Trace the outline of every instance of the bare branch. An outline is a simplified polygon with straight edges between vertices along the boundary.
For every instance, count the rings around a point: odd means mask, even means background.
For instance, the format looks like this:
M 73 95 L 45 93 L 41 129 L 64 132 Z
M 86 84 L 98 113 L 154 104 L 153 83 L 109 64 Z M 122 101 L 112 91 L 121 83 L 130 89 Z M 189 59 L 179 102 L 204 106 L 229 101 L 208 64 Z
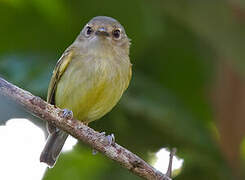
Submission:
M 24 108 L 32 114 L 42 119 L 52 123 L 57 127 L 68 133 L 74 137 L 89 145 L 94 149 L 102 153 L 111 159 L 115 161 L 123 166 L 133 173 L 143 178 L 151 180 L 171 180 L 167 175 L 163 174 L 155 169 L 140 158 L 131 152 L 119 145 L 115 143 L 109 143 L 105 135 L 94 130 L 85 125 L 81 122 L 77 120 L 73 119 L 68 119 L 62 118 L 63 111 L 62 110 L 51 105 L 44 101 L 40 98 L 36 96 L 13 85 L 0 77 L 0 94 L 8 97 L 13 100 L 17 103 L 24 107 Z

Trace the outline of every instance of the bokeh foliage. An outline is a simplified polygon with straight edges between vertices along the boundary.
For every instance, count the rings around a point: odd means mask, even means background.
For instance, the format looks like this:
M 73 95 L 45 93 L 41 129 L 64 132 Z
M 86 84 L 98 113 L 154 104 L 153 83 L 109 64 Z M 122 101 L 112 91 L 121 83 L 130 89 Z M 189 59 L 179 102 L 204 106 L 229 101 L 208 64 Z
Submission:
M 235 20 L 230 1 L 196 1 L 192 0 L 180 1 L 171 0 L 157 1 L 136 0 L 114 1 L 92 1 L 36 0 L 23 1 L 17 0 L 1 0 L 0 5 L 0 74 L 8 80 L 33 93 L 45 99 L 48 84 L 52 70 L 57 60 L 62 53 L 72 42 L 88 20 L 97 15 L 104 15 L 111 16 L 119 20 L 124 26 L 128 35 L 132 39 L 131 58 L 133 65 L 133 78 L 129 88 L 118 105 L 107 115 L 98 121 L 91 123 L 91 126 L 97 130 L 115 134 L 117 142 L 149 161 L 153 153 L 164 147 L 177 147 L 178 151 L 177 155 L 184 159 L 183 169 L 176 179 L 204 179 L 220 179 L 224 180 L 233 179 L 232 171 L 222 154 L 222 150 L 218 144 L 218 131 L 215 124 L 213 105 L 209 94 L 214 84 L 218 65 L 223 57 L 233 66 L 235 70 L 243 76 L 245 63 L 244 39 L 245 25 L 239 18 Z M 125 170 L 115 163 L 100 155 L 93 156 L 90 149 L 79 143 L 72 152 L 62 154 L 54 169 L 47 171 L 44 180 L 64 180 L 71 176 L 74 180 L 81 179 L 140 179 Z M 235 4 L 242 11 L 245 5 L 237 0 Z M 0 124 L 10 117 L 3 115 L 0 119 Z

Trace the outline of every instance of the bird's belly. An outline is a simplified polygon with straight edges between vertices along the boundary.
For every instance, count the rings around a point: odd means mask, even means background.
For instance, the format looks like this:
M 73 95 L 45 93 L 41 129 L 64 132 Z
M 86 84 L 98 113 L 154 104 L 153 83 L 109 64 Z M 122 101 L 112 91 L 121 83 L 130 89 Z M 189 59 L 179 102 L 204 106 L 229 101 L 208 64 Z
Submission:
M 100 118 L 108 112 L 114 107 L 121 97 L 125 89 L 127 83 L 124 78 L 121 77 L 121 73 L 117 71 L 103 68 L 95 71 L 90 69 L 78 70 L 80 69 L 68 69 L 61 78 L 57 86 L 55 98 L 55 102 L 57 106 L 64 109 L 65 108 L 70 110 L 73 112 L 74 118 L 87 123 Z

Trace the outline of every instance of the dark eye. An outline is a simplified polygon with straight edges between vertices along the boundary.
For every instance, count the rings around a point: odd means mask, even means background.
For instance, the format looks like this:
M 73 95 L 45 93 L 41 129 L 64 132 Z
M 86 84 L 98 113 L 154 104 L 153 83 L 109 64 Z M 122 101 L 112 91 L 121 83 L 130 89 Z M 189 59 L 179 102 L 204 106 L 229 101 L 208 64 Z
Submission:
M 85 33 L 86 36 L 88 36 L 92 34 L 93 33 L 93 29 L 89 26 L 87 26 Z
M 114 29 L 116 30 L 113 30 L 112 34 L 114 38 L 119 39 L 120 37 L 121 31 L 118 29 Z

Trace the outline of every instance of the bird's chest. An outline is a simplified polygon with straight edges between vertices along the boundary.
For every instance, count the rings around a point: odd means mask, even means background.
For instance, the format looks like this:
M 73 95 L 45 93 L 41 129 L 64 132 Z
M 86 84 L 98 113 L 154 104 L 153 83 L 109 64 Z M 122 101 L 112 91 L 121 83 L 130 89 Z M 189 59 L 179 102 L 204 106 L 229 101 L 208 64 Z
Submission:
M 73 61 L 68 67 L 66 71 L 61 78 L 57 86 L 56 95 L 56 105 L 62 108 L 66 108 L 72 110 L 76 119 L 89 122 L 99 118 L 112 109 L 118 101 L 122 95 L 128 83 L 127 80 L 127 72 L 122 70 L 124 67 L 112 61 L 111 62 L 106 59 L 91 59 L 86 61 Z

